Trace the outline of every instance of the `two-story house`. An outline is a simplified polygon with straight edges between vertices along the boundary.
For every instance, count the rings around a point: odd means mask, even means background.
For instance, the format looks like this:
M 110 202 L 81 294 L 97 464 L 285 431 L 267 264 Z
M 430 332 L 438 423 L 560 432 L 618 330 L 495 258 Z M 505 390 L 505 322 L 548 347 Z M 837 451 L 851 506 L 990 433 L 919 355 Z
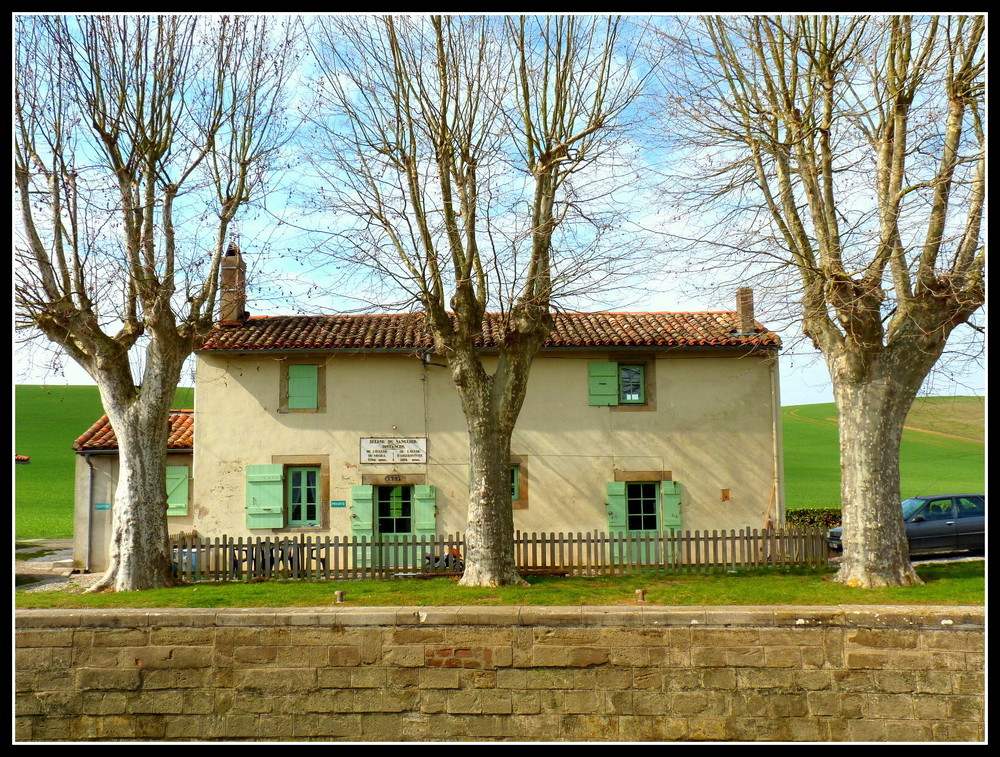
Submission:
M 168 513 L 171 531 L 213 536 L 445 534 L 465 531 L 469 485 L 469 444 L 466 425 L 448 367 L 434 351 L 420 313 L 360 315 L 246 317 L 240 287 L 224 287 L 222 319 L 196 357 L 195 410 L 172 413 L 168 461 Z M 556 313 L 554 330 L 532 365 L 527 394 L 511 443 L 511 501 L 516 529 L 529 532 L 691 530 L 752 528 L 783 520 L 782 477 L 777 360 L 778 338 L 753 320 L 750 290 L 741 290 L 737 311 Z M 103 419 L 77 441 L 77 568 L 103 570 L 116 465 L 114 434 Z M 480 345 L 487 361 L 494 348 L 495 318 L 487 316 Z

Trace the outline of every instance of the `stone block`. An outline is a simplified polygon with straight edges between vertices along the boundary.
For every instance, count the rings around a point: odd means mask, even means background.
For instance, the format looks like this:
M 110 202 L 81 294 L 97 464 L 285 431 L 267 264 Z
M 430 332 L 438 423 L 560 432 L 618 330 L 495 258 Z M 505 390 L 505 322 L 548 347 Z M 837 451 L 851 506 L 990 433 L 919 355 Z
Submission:
M 613 741 L 618 739 L 618 719 L 613 717 L 589 714 L 564 714 L 560 719 L 559 738 L 566 740 L 595 742 L 600 741 Z
M 919 634 L 918 630 L 895 629 L 879 629 L 863 628 L 855 630 L 849 630 L 846 635 L 846 641 L 849 649 L 853 646 L 871 648 L 884 648 L 896 650 L 917 648 Z
M 127 714 L 179 714 L 183 712 L 183 693 L 176 691 L 144 691 L 136 693 L 128 698 L 126 709 Z
M 537 714 L 542 711 L 539 692 L 531 691 L 510 690 L 512 713 L 522 715 Z
M 351 687 L 356 689 L 365 688 L 384 688 L 387 683 L 387 677 L 385 668 L 377 667 L 360 667 L 351 669 Z
M 433 668 L 427 668 L 419 670 L 419 685 L 420 689 L 457 689 L 461 687 L 460 671 L 457 669 Z
M 463 670 L 459 672 L 461 684 L 460 688 L 467 689 L 495 689 L 497 681 L 497 673 L 493 670 Z
M 566 714 L 604 714 L 605 699 L 603 692 L 577 690 L 563 692 L 562 709 Z
M 138 689 L 141 682 L 141 671 L 137 669 L 80 668 L 76 672 L 76 688 L 81 691 L 100 689 L 118 691 L 129 691 Z
M 687 739 L 694 741 L 721 741 L 725 739 L 726 729 L 726 718 L 721 718 L 695 717 L 687 720 Z

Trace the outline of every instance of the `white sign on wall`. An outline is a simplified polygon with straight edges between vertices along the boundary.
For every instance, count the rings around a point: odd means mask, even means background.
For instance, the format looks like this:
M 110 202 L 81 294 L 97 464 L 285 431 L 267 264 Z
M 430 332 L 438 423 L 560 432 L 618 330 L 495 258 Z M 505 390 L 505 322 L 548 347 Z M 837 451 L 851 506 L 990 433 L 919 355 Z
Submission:
M 425 464 L 427 460 L 427 439 L 423 437 L 406 438 L 400 437 L 373 437 L 360 439 L 360 463 L 365 464 L 390 463 L 402 463 Z

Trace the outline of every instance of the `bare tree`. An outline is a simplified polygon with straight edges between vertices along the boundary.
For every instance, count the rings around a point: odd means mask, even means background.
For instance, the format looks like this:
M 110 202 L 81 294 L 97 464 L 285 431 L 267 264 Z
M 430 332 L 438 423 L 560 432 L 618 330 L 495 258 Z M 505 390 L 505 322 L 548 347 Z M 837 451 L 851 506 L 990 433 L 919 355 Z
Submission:
M 954 328 L 969 321 L 984 302 L 985 246 L 980 236 L 984 199 L 984 19 L 980 17 L 757 16 L 745 18 L 719 17 L 696 20 L 672 40 L 685 65 L 668 69 L 679 74 L 668 82 L 673 129 L 679 129 L 686 160 L 676 188 L 683 204 L 705 213 L 718 233 L 697 237 L 730 260 L 765 264 L 773 281 L 786 274 L 794 279 L 803 330 L 826 360 L 839 412 L 844 546 L 838 581 L 863 587 L 919 583 L 909 562 L 899 500 L 899 445 L 903 424 L 922 382 L 941 355 Z
M 219 267 L 236 214 L 258 194 L 284 129 L 280 99 L 291 61 L 291 39 L 285 30 L 261 17 L 101 16 L 19 16 L 16 29 L 14 162 L 18 209 L 15 296 L 19 325 L 44 335 L 77 361 L 96 382 L 120 447 L 120 473 L 114 504 L 109 570 L 97 589 L 132 590 L 165 585 L 172 580 L 167 548 L 165 476 L 167 415 L 184 361 L 213 323 Z M 133 375 L 128 355 L 139 348 L 145 352 L 141 375 Z
M 551 307 L 558 298 L 598 288 L 626 265 L 625 243 L 613 249 L 602 241 L 620 219 L 613 195 L 621 185 L 619 128 L 624 111 L 635 101 L 642 82 L 630 69 L 619 20 L 569 17 L 434 17 L 424 18 L 325 18 L 314 28 L 310 39 L 325 80 L 321 84 L 330 109 L 324 157 L 332 160 L 327 201 L 345 230 L 338 237 L 342 258 L 376 274 L 398 306 L 416 302 L 422 307 L 437 351 L 446 358 L 465 413 L 470 440 L 471 479 L 464 586 L 522 583 L 515 571 L 510 493 L 510 439 L 524 399 L 532 358 L 552 331 Z M 477 346 L 488 310 L 498 313 L 498 355 L 485 357 Z

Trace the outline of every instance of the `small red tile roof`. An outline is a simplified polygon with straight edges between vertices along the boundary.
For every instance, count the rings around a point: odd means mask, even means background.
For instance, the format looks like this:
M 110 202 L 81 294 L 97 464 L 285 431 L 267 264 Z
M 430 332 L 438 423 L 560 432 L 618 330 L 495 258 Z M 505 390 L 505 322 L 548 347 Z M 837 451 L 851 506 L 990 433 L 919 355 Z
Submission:
M 170 428 L 167 443 L 167 450 L 193 450 L 194 438 L 194 411 L 190 409 L 170 410 L 168 420 Z M 92 451 L 109 451 L 118 449 L 118 440 L 106 414 L 74 442 L 74 449 L 79 452 Z
M 293 316 L 255 316 L 236 326 L 217 327 L 211 331 L 201 351 L 216 351 L 378 349 L 424 349 L 432 346 L 432 339 L 424 327 L 424 315 L 420 312 L 400 314 Z M 677 346 L 780 347 L 780 338 L 757 323 L 757 333 L 740 334 L 737 313 L 730 311 L 712 312 L 611 312 L 554 314 L 555 328 L 543 348 L 564 348 L 673 347 Z M 500 314 L 487 314 L 477 347 L 492 348 L 502 341 L 503 323 Z

